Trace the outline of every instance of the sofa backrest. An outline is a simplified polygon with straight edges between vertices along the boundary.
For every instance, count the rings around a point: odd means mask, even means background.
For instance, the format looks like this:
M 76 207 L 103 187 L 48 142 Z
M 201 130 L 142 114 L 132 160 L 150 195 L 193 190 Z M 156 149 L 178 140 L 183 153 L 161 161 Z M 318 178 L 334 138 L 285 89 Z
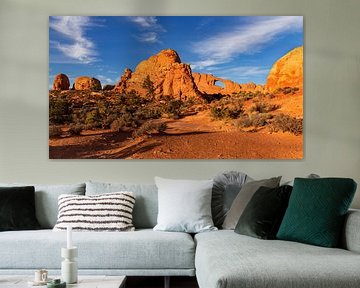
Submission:
M 134 193 L 136 197 L 135 205 L 133 212 L 133 223 L 136 229 L 143 228 L 153 228 L 157 224 L 158 204 L 158 195 L 157 188 L 155 184 L 132 184 L 112 183 L 94 182 L 90 181 L 86 183 L 86 195 L 96 195 L 105 193 L 125 191 L 130 191 Z
M 25 186 L 35 186 L 35 202 L 36 216 L 41 228 L 46 229 L 52 229 L 55 225 L 57 220 L 58 212 L 58 197 L 62 194 L 85 195 L 85 183 L 77 184 L 63 184 L 59 185 L 33 184 L 11 183 L 0 183 L 0 186 L 4 187 Z

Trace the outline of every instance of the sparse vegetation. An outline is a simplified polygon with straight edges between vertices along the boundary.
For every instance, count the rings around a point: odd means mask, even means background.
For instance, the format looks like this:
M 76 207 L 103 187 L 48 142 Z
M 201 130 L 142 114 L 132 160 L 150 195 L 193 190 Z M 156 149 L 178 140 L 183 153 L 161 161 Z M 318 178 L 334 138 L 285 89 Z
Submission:
M 67 123 L 70 119 L 70 115 L 72 114 L 71 104 L 68 100 L 66 96 L 62 96 L 58 97 L 50 97 L 49 102 L 49 119 L 50 123 L 55 124 L 63 124 Z
M 146 135 L 150 135 L 154 133 L 160 133 L 164 132 L 167 128 L 167 124 L 164 122 L 160 122 L 148 121 L 144 123 L 137 129 L 132 133 L 132 137 L 135 138 L 140 137 Z
M 301 135 L 303 132 L 303 120 L 283 114 L 282 114 L 275 116 L 271 124 L 270 129 L 271 131 L 276 132 L 280 131 L 284 132 L 288 132 L 292 133 L 296 135 Z
M 273 115 L 264 113 L 260 114 L 254 113 L 253 114 L 247 115 L 247 114 L 238 119 L 235 123 L 234 123 L 236 127 L 244 128 L 253 127 L 257 128 L 259 127 L 263 127 L 269 124 L 270 123 L 269 120 L 273 118 Z
M 296 93 L 299 89 L 298 87 L 282 87 L 280 88 L 279 88 L 275 91 L 279 93 L 279 92 L 285 94 L 292 94 L 292 95 Z
M 248 110 L 251 112 L 266 113 L 268 113 L 274 111 L 280 108 L 282 106 L 275 104 L 270 104 L 258 102 Z
M 147 90 L 147 94 L 146 96 L 150 98 L 152 100 L 154 97 L 155 88 L 154 85 L 153 80 L 152 82 L 149 75 L 147 75 L 143 82 L 142 87 Z
M 50 125 L 49 128 L 49 137 L 52 138 L 60 137 L 62 133 L 62 131 L 60 127 L 55 125 Z
M 69 125 L 69 129 L 68 132 L 72 135 L 80 135 L 82 131 L 83 129 L 84 131 L 84 125 L 83 125 L 79 123 L 73 123 Z

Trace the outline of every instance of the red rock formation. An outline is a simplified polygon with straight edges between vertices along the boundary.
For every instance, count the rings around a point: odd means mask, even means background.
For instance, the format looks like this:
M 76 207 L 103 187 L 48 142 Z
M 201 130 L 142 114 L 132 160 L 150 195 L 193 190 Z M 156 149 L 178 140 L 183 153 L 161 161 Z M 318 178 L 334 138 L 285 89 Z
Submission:
M 131 77 L 132 73 L 131 69 L 127 68 L 126 68 L 121 78 L 117 84 L 114 89 L 119 92 L 122 93 L 126 93 L 127 84 Z
M 64 74 L 59 74 L 55 76 L 52 88 L 54 90 L 69 90 L 70 84 L 69 78 Z
M 267 91 L 273 91 L 279 88 L 284 87 L 296 87 L 303 88 L 303 45 L 292 50 L 279 59 L 275 63 L 272 67 L 267 78 L 266 87 Z
M 251 83 L 240 84 L 233 81 L 217 77 L 210 74 L 196 73 L 192 73 L 194 81 L 198 88 L 201 93 L 208 94 L 214 94 L 231 95 L 234 93 L 238 93 L 242 91 L 263 91 L 263 86 L 251 82 Z M 222 86 L 216 84 L 219 82 L 222 82 Z
M 148 75 L 153 83 L 155 96 L 167 95 L 177 98 L 197 97 L 201 94 L 198 90 L 195 84 L 192 76 L 191 69 L 189 65 L 181 62 L 180 58 L 176 51 L 169 49 L 160 51 L 160 52 L 139 63 L 134 72 L 127 68 L 116 86 L 115 90 L 125 93 L 134 90 L 140 95 L 146 95 L 148 91 L 143 86 L 144 81 Z
M 85 76 L 79 76 L 81 77 L 77 77 L 74 82 L 74 89 L 77 90 L 86 90 L 97 91 L 102 90 L 101 82 L 98 79 Z

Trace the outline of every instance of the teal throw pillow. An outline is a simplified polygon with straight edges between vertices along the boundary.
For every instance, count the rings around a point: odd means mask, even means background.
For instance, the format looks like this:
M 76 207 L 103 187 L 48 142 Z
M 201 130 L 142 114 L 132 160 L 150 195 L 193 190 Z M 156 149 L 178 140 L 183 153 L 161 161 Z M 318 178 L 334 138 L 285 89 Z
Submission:
M 294 241 L 314 245 L 326 247 L 338 247 L 345 216 L 354 196 L 356 189 L 356 182 L 348 178 L 323 178 L 313 179 L 295 178 L 294 185 L 286 212 L 277 235 L 277 239 L 283 240 Z

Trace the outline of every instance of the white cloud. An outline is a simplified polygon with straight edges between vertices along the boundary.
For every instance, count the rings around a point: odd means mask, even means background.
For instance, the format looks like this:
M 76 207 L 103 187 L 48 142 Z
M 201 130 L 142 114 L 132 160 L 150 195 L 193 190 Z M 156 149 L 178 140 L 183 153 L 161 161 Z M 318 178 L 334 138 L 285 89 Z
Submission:
M 130 21 L 134 23 L 139 27 L 142 32 L 141 34 L 135 36 L 136 39 L 141 42 L 152 43 L 158 43 L 160 42 L 159 38 L 159 34 L 162 32 L 166 32 L 166 30 L 158 23 L 158 19 L 154 16 L 131 16 L 133 17 L 128 17 L 129 21 Z
M 144 28 L 153 28 L 159 26 L 159 24 L 157 24 L 157 20 L 155 16 L 134 16 L 132 17 L 128 17 L 129 20 L 134 23 Z
M 96 58 L 97 54 L 94 43 L 89 39 L 85 35 L 85 30 L 90 26 L 95 26 L 95 23 L 92 23 L 91 18 L 86 16 L 54 16 L 50 18 L 50 22 L 49 24 L 50 28 L 56 31 L 61 34 L 66 38 L 72 43 L 68 44 L 62 43 L 58 41 L 51 41 L 50 43 L 51 47 L 54 47 L 64 54 L 66 56 L 73 59 L 85 64 L 91 63 L 97 60 Z
M 192 44 L 193 51 L 199 55 L 204 59 L 203 61 L 207 66 L 214 65 L 212 62 L 219 63 L 223 63 L 230 62 L 235 57 L 241 54 L 247 54 L 257 52 L 267 43 L 283 33 L 293 31 L 298 31 L 302 28 L 303 22 L 303 16 L 280 16 L 278 17 L 268 17 L 264 20 L 254 22 L 247 25 L 237 26 L 230 31 L 219 34 Z
M 136 36 L 137 39 L 141 42 L 154 43 L 159 42 L 158 35 L 156 32 L 146 32 L 148 33 L 144 33 L 139 36 Z

